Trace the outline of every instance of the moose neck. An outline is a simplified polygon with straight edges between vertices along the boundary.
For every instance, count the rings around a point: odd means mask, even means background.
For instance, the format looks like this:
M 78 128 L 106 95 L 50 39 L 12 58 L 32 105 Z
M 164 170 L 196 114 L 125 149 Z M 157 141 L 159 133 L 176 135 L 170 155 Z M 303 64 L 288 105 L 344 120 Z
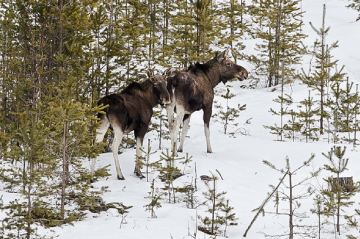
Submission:
M 213 59 L 203 64 L 202 70 L 204 74 L 211 84 L 214 89 L 222 80 L 225 83 L 221 78 L 220 71 L 220 63 L 216 60 Z
M 149 106 L 150 104 L 152 108 L 156 106 L 159 102 L 159 100 L 153 91 L 153 84 L 150 80 L 146 80 L 146 81 L 140 83 L 141 89 L 143 90 L 139 91 L 138 91 L 137 95 L 146 101 L 149 102 Z

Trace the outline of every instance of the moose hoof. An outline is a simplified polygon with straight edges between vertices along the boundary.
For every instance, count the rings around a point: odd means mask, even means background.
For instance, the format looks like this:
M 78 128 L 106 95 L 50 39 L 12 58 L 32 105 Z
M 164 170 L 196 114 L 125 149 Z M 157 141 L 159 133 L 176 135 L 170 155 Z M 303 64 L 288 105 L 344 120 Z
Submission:
M 146 178 L 144 175 L 138 172 L 134 172 L 134 173 L 139 179 L 143 179 Z
M 182 153 L 184 151 L 182 150 L 184 149 L 180 148 L 176 151 Z
M 125 178 L 123 177 L 117 176 L 117 179 L 120 180 L 125 180 Z
M 213 153 L 212 150 L 207 150 L 207 153 Z

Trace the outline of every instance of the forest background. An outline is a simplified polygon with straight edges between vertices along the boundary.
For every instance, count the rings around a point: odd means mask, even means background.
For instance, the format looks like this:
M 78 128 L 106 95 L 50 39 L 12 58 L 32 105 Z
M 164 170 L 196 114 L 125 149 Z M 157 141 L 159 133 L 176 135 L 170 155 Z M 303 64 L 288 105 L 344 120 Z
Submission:
M 339 46 L 338 42 L 328 42 L 326 36 L 332 33 L 325 23 L 326 10 L 319 12 L 317 18 L 323 17 L 322 25 L 312 26 L 318 38 L 310 40 L 304 30 L 306 22 L 302 8 L 303 1 L 291 0 L 216 1 L 206 0 L 122 0 L 106 1 L 70 0 L 46 1 L 2 0 L 0 9 L 1 43 L 0 72 L 0 152 L 2 191 L 22 194 L 22 199 L 0 204 L 7 213 L 0 230 L 9 237 L 31 237 L 37 235 L 36 225 L 52 227 L 79 220 L 84 218 L 84 209 L 90 208 L 89 204 L 109 189 L 105 187 L 93 189 L 90 179 L 96 181 L 109 176 L 106 166 L 101 167 L 93 179 L 84 165 L 87 160 L 100 154 L 111 140 L 110 134 L 103 145 L 93 144 L 95 130 L 98 125 L 95 115 L 103 109 L 95 104 L 103 96 L 119 92 L 131 82 L 146 80 L 146 70 L 150 68 L 162 73 L 163 69 L 184 70 L 195 62 L 206 62 L 215 56 L 216 52 L 230 47 L 233 60 L 249 70 L 250 79 L 240 87 L 247 90 L 265 89 L 280 92 L 275 101 L 281 110 L 270 110 L 281 119 L 279 124 L 265 126 L 281 141 L 315 142 L 327 135 L 326 141 L 336 144 L 345 143 L 356 147 L 359 118 L 358 70 L 354 69 L 356 64 L 333 53 Z M 227 127 L 240 109 L 227 107 L 217 113 L 217 121 Z M 167 139 L 159 125 L 167 120 L 159 106 L 150 129 L 160 138 Z M 313 93 L 306 92 L 306 97 L 294 99 L 286 90 L 299 83 L 307 86 Z M 359 18 L 359 1 L 338 1 L 354 13 L 354 24 Z M 135 147 L 131 133 L 122 145 L 123 149 Z M 231 100 L 231 94 L 218 93 L 218 97 Z M 295 102 L 303 107 L 297 111 L 292 107 Z M 127 207 L 119 203 L 118 210 L 125 212 Z M 345 72 L 342 61 L 346 64 L 349 70 Z

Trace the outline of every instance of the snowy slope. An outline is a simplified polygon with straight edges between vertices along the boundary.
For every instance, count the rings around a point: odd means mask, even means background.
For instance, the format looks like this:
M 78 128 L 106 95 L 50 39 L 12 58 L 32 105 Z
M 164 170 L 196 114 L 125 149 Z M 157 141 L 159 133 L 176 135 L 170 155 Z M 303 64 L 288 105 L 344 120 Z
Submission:
M 278 91 L 272 92 L 268 89 L 240 89 L 241 82 L 231 82 L 231 91 L 237 96 L 230 100 L 231 107 L 241 104 L 247 104 L 247 109 L 241 113 L 237 121 L 240 127 L 246 129 L 250 135 L 246 136 L 239 134 L 234 138 L 222 133 L 222 124 L 212 121 L 210 126 L 213 154 L 207 154 L 201 111 L 194 113 L 190 122 L 189 137 L 185 140 L 184 151 L 193 157 L 193 161 L 185 171 L 186 175 L 176 180 L 176 184 L 180 186 L 187 182 L 191 182 L 195 176 L 194 161 L 197 167 L 197 175 L 210 175 L 210 171 L 214 173 L 218 170 L 224 178 L 218 181 L 218 190 L 227 192 L 226 196 L 234 208 L 239 225 L 228 229 L 228 238 L 241 238 L 254 215 L 251 211 L 261 204 L 270 190 L 268 184 L 277 185 L 282 174 L 264 165 L 261 161 L 268 160 L 281 169 L 285 167 L 285 159 L 288 155 L 293 170 L 298 167 L 313 154 L 317 155 L 310 166 L 301 170 L 294 176 L 295 183 L 309 175 L 309 172 L 323 166 L 328 160 L 320 153 L 329 151 L 332 146 L 324 139 L 314 143 L 296 142 L 280 142 L 262 126 L 279 124 L 280 119 L 268 112 L 270 108 L 279 109 L 278 105 L 272 101 L 279 95 Z M 111 191 L 102 195 L 106 202 L 122 202 L 127 206 L 132 206 L 126 218 L 127 224 L 121 224 L 121 217 L 115 209 L 98 214 L 89 213 L 86 219 L 71 226 L 55 228 L 55 232 L 48 232 L 48 236 L 55 236 L 60 239 L 79 239 L 114 238 L 129 239 L 136 238 L 159 239 L 172 238 L 176 239 L 191 238 L 188 233 L 193 234 L 196 229 L 196 214 L 205 216 L 205 208 L 187 209 L 184 203 L 170 204 L 162 202 L 162 208 L 156 210 L 157 219 L 149 218 L 150 214 L 145 211 L 144 205 L 149 204 L 149 199 L 144 198 L 150 190 L 150 183 L 130 176 L 133 170 L 135 150 L 126 150 L 119 158 L 126 181 L 117 181 L 112 153 L 101 154 L 97 161 L 97 168 L 111 163 L 112 177 L 94 184 L 95 187 L 108 186 Z M 327 4 L 326 26 L 332 26 L 327 40 L 330 44 L 338 39 L 340 47 L 332 52 L 341 65 L 346 65 L 345 69 L 351 81 L 360 83 L 360 22 L 355 22 L 357 14 L 354 10 L 345 8 L 347 1 L 331 0 L 303 0 L 302 7 L 305 12 L 303 19 L 305 23 L 304 31 L 309 37 L 305 40 L 305 44 L 312 45 L 317 36 L 308 23 L 310 21 L 317 27 L 321 27 L 323 3 Z M 281 234 L 287 230 L 288 217 L 266 213 L 266 217 L 259 217 L 248 234 L 247 238 L 264 238 L 264 234 Z M 359 148 L 354 149 L 349 145 L 345 156 L 350 159 L 348 169 L 342 176 L 353 176 L 355 181 L 360 181 L 360 157 Z M 286 87 L 286 92 L 293 94 L 294 99 L 303 100 L 307 95 L 308 89 L 296 83 Z M 309 217 L 304 223 L 316 225 L 316 217 L 310 213 L 314 201 L 310 198 L 303 201 L 299 212 L 306 212 Z M 322 179 L 331 175 L 323 171 L 317 180 L 311 180 L 312 184 L 318 187 L 325 185 Z M 197 196 L 199 201 L 203 200 L 202 192 L 206 189 L 203 183 L 199 179 Z M 152 139 L 152 148 L 157 149 L 158 143 L 153 136 L 149 133 L 144 141 L 146 149 L 148 137 Z M 353 199 L 357 202 L 353 208 L 346 209 L 351 214 L 354 208 L 360 208 L 360 194 Z M 357 231 L 342 228 L 344 233 L 338 238 L 346 238 L 345 234 L 352 233 L 359 236 Z M 265 210 L 275 212 L 274 202 L 269 202 Z M 15 196 L 1 192 L 5 201 Z M 287 208 L 286 202 L 280 202 L 280 212 Z M 210 238 L 198 231 L 197 238 Z M 150 157 L 154 160 L 159 158 L 160 151 Z M 304 192 L 306 186 L 298 187 L 297 193 Z M 335 238 L 331 234 L 323 235 L 323 238 Z M 155 183 L 159 188 L 162 184 L 158 178 Z M 170 147 L 170 141 L 162 142 L 166 147 Z M 216 100 L 224 105 L 225 103 L 219 96 Z M 224 85 L 219 85 L 218 90 L 225 89 Z M 250 125 L 244 122 L 252 117 Z M 249 63 L 243 63 L 245 67 L 250 68 Z M 307 68 L 308 63 L 304 62 L 303 67 Z M 150 175 L 150 181 L 157 175 Z M 245 51 L 252 52 L 248 47 Z

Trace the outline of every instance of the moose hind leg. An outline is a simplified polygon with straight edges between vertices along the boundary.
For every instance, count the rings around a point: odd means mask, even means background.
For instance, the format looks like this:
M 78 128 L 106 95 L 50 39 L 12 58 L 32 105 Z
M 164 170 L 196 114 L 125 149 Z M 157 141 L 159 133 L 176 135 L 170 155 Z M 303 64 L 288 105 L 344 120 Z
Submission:
M 146 126 L 142 127 L 138 130 L 135 130 L 136 144 L 137 144 L 136 149 L 136 156 L 135 165 L 134 174 L 141 179 L 145 178 L 141 171 L 142 165 L 141 161 L 142 159 L 143 140 L 146 133 L 148 127 L 147 126 L 145 127 Z
M 119 180 L 123 180 L 125 179 L 121 171 L 121 170 L 118 157 L 118 149 L 122 140 L 123 136 L 123 132 L 120 128 L 120 127 L 116 125 L 112 125 L 113 127 L 114 135 L 114 139 L 111 148 L 113 153 L 116 169 L 117 173 L 117 177 Z
M 186 114 L 184 117 L 183 123 L 183 127 L 182 129 L 180 145 L 178 149 L 178 152 L 183 152 L 183 147 L 186 135 L 187 135 L 188 130 L 189 126 L 190 118 L 191 115 L 190 114 Z
M 95 142 L 98 143 L 102 142 L 107 131 L 110 125 L 110 123 L 106 115 L 101 115 L 100 117 L 101 121 L 101 125 L 100 126 L 96 131 L 96 138 Z M 96 158 L 92 158 L 91 161 L 91 174 L 94 175 L 95 170 Z

